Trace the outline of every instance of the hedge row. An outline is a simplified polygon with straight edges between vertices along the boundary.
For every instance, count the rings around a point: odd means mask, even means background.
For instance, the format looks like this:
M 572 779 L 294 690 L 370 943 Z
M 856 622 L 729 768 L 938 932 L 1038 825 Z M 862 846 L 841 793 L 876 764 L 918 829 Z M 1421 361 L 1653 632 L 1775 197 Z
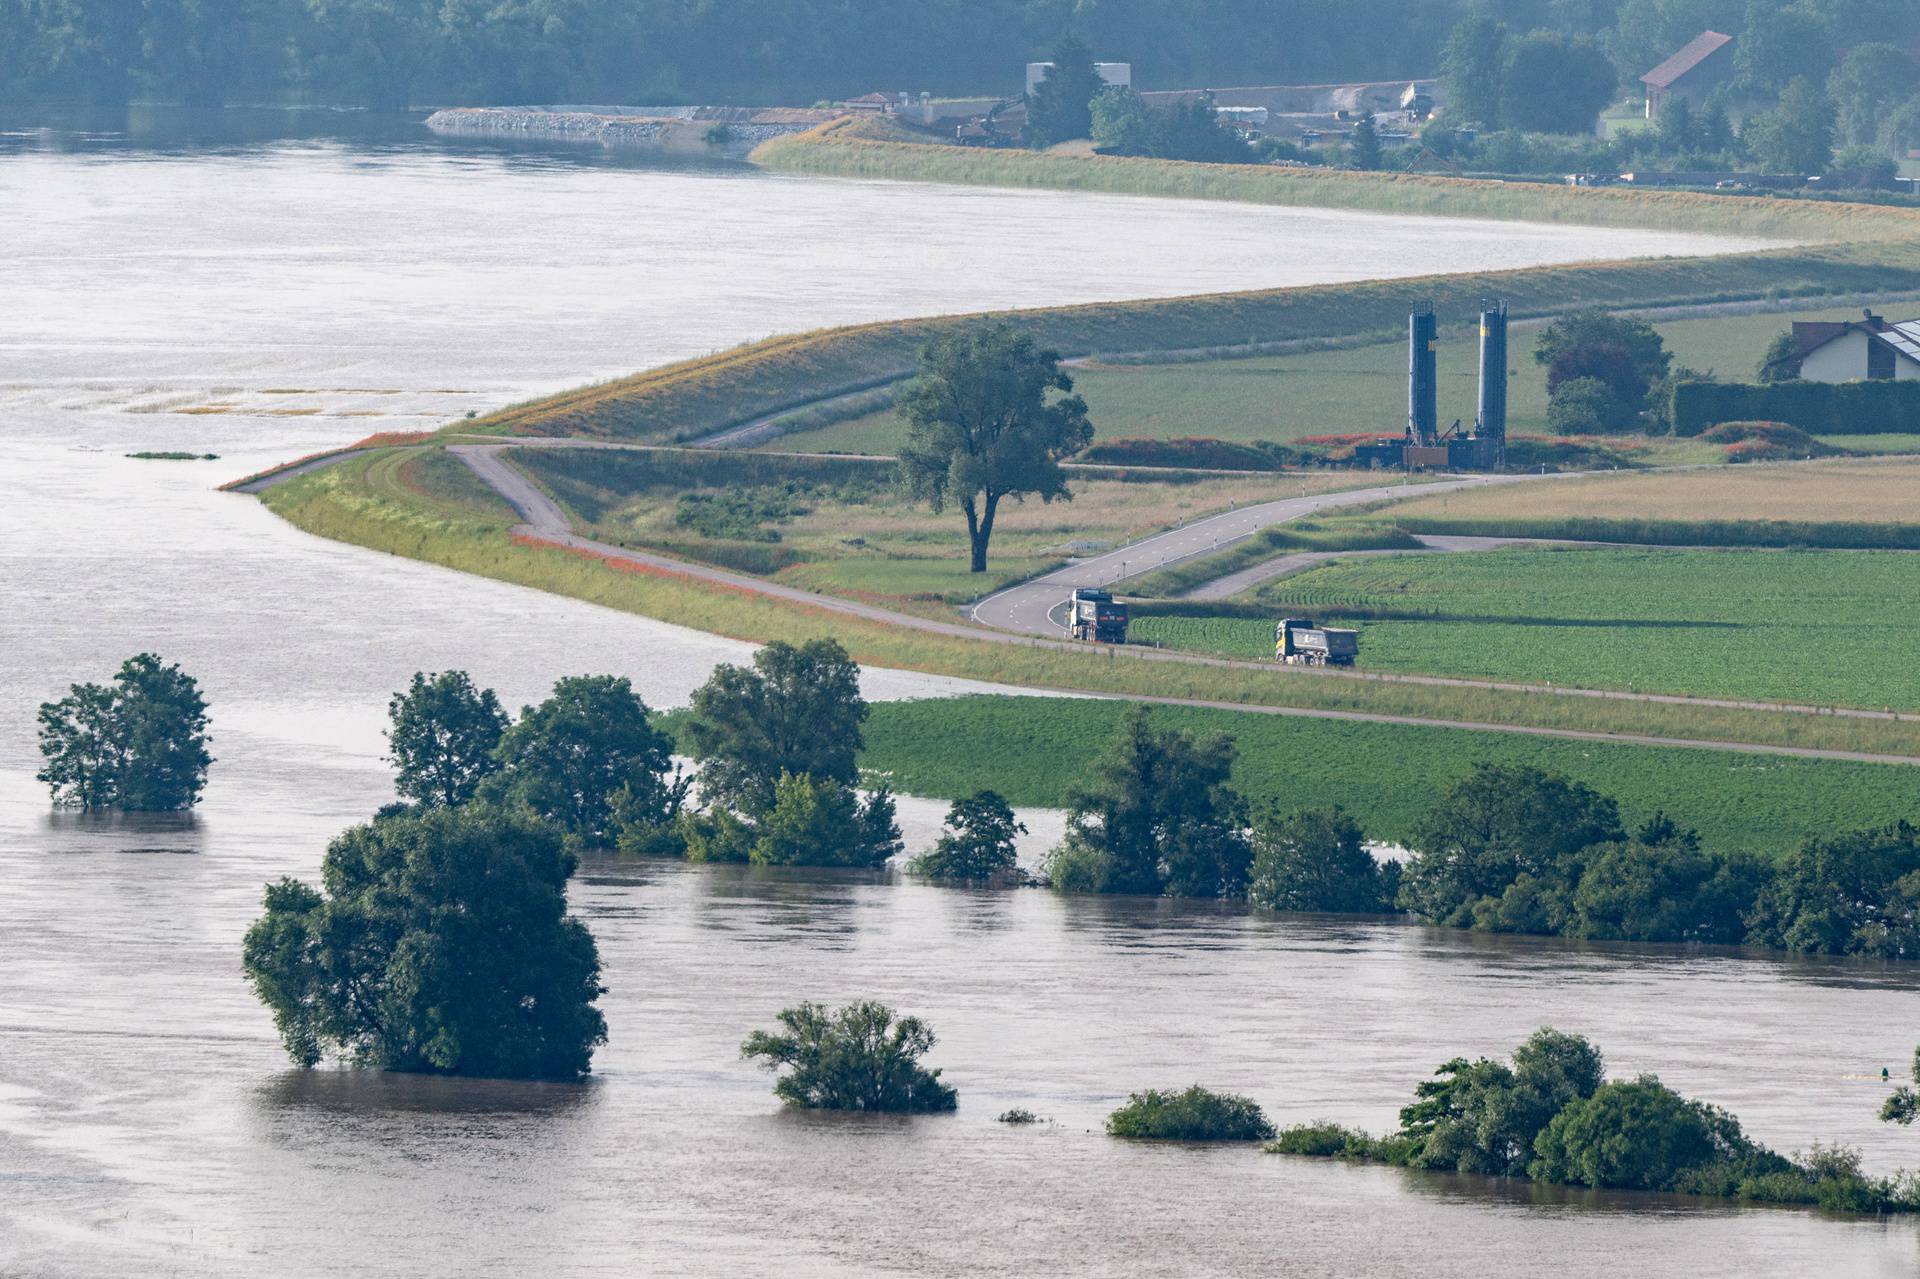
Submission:
M 1764 384 L 1680 382 L 1672 389 L 1671 420 L 1676 435 L 1694 436 L 1724 422 L 1782 422 L 1813 435 L 1920 434 L 1920 381 L 1881 380 L 1840 383 L 1798 381 Z
M 1675 521 L 1632 518 L 1569 517 L 1561 518 L 1503 517 L 1479 518 L 1400 516 L 1397 524 L 1408 533 L 1583 541 L 1660 546 L 1920 550 L 1920 523 L 1808 522 L 1749 520 L 1727 521 Z

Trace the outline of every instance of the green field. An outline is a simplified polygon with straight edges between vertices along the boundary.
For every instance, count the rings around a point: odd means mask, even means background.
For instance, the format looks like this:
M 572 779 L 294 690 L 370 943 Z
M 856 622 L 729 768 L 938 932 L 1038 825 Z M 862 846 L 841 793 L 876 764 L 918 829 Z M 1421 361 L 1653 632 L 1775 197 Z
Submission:
M 1406 420 L 1407 357 L 1404 339 L 1370 345 L 1269 357 L 1184 363 L 1088 364 L 1070 370 L 1100 438 L 1210 437 L 1230 440 L 1291 442 L 1314 436 L 1400 431 Z M 1858 318 L 1858 309 L 1814 308 L 1789 312 L 1662 321 L 1656 324 L 1677 364 L 1737 381 L 1751 377 L 1767 344 L 1794 320 Z M 904 427 L 889 409 L 783 437 L 772 447 L 799 451 L 894 452 L 904 437 Z M 1440 421 L 1473 423 L 1477 393 L 1477 329 L 1456 325 L 1443 331 L 1438 357 Z M 1516 326 L 1512 339 L 1509 430 L 1515 434 L 1548 435 L 1545 369 L 1530 355 L 1539 326 Z M 1721 449 L 1696 441 L 1627 441 L 1644 461 L 1664 464 L 1720 461 Z M 1898 435 L 1829 439 L 1838 447 L 1876 452 L 1920 452 L 1920 440 Z M 1473 320 L 1471 312 L 1442 319 Z
M 1151 712 L 1158 726 L 1231 733 L 1241 749 L 1234 784 L 1254 802 L 1290 808 L 1339 804 L 1354 813 L 1372 839 L 1402 840 L 1435 796 L 1479 761 L 1531 764 L 1565 773 L 1615 797 L 1630 824 L 1661 810 L 1699 830 L 1709 848 L 1779 855 L 1809 836 L 1912 817 L 1920 812 L 1914 773 L 1904 766 L 1779 759 L 1708 750 L 1579 743 L 1500 733 L 1353 723 L 1158 706 Z M 977 696 L 960 699 L 876 704 L 867 726 L 863 764 L 906 793 L 948 798 L 991 787 L 1019 805 L 1064 806 L 1068 790 L 1115 733 L 1128 705 L 1113 701 Z
M 1563 550 L 1512 548 L 1490 552 L 1353 559 L 1321 566 L 1255 589 L 1262 616 L 1141 616 L 1132 631 L 1139 640 L 1238 657 L 1270 656 L 1273 617 L 1294 613 L 1354 626 L 1361 631 L 1361 666 L 1367 669 L 1832 705 L 1920 709 L 1920 671 L 1910 659 L 1915 628 L 1920 626 L 1920 554 L 1864 551 Z

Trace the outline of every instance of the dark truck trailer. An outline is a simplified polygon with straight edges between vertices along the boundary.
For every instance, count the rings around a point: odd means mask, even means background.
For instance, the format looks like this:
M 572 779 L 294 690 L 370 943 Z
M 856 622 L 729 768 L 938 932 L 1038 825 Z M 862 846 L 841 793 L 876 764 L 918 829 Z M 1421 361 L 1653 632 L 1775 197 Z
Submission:
M 1358 638 L 1355 630 L 1321 627 L 1309 619 L 1285 619 L 1275 625 L 1275 660 L 1283 664 L 1353 666 L 1358 650 Z
M 1113 644 L 1125 644 L 1130 611 L 1125 604 L 1115 602 L 1110 592 L 1092 588 L 1076 588 L 1070 604 L 1069 627 L 1072 639 Z

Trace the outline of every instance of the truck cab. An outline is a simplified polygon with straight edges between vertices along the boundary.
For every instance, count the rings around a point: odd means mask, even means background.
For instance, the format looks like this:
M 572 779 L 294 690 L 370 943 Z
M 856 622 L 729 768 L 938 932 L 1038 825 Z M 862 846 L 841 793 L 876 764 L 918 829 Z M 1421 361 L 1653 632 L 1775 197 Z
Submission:
M 1275 626 L 1275 661 L 1283 664 L 1321 666 L 1353 666 L 1358 650 L 1358 633 L 1353 630 L 1320 626 L 1312 619 L 1283 619 Z
M 1070 604 L 1069 629 L 1074 640 L 1124 645 L 1129 621 L 1129 611 L 1126 605 L 1115 601 L 1110 591 L 1094 588 L 1076 588 Z

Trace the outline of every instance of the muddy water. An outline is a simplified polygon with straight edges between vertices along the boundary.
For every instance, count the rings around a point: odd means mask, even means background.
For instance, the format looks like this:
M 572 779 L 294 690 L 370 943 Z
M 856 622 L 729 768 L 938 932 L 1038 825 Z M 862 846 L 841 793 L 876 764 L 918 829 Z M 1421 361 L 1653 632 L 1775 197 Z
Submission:
M 1218 1151 L 1124 1147 L 1093 1131 L 1126 1090 L 1199 1080 L 1252 1093 L 1282 1120 L 1327 1116 L 1378 1126 L 1439 1056 L 1502 1050 L 1543 1020 L 1595 1035 L 1621 1071 L 1648 1069 L 1733 1109 L 1764 1139 L 1789 1148 L 1817 1137 L 1861 1143 L 1878 1169 L 1913 1161 L 1910 1138 L 1874 1123 L 1879 1069 L 1909 1051 L 1916 974 L 1882 967 L 1491 941 L 1384 923 L 1250 917 L 1212 909 L 947 891 L 868 878 L 596 862 L 583 869 L 573 899 L 601 941 L 612 1039 L 584 1087 L 290 1073 L 237 968 L 238 941 L 269 878 L 314 874 L 326 838 L 387 797 L 377 728 L 384 698 L 416 668 L 467 666 L 518 705 L 565 672 L 620 670 L 671 706 L 741 645 L 303 537 L 212 485 L 272 459 L 783 330 L 880 316 L 1707 247 L 1699 240 L 1067 196 L 789 180 L 733 169 L 624 167 L 587 156 L 425 144 L 392 122 L 266 142 L 200 133 L 14 132 L 0 149 L 0 221 L 10 232 L 0 293 L 0 1213 L 0 1272 L 10 1275 L 659 1274 L 1566 1274 L 1911 1273 L 1920 1252 L 1913 1229 L 1776 1212 L 1558 1195 Z M 144 646 L 187 662 L 215 704 L 216 779 L 195 819 L 114 823 L 51 815 L 31 777 L 33 704 Z M 864 1122 L 782 1114 L 736 1044 L 784 1003 L 875 995 L 930 1017 L 963 1108 L 951 1118 Z M 873 672 L 873 696 L 938 695 L 954 683 Z M 219 452 L 220 462 L 131 462 L 138 447 Z M 992 1120 L 1017 1103 L 1054 1121 L 1025 1131 Z M 911 805 L 910 838 L 924 844 L 938 811 Z

